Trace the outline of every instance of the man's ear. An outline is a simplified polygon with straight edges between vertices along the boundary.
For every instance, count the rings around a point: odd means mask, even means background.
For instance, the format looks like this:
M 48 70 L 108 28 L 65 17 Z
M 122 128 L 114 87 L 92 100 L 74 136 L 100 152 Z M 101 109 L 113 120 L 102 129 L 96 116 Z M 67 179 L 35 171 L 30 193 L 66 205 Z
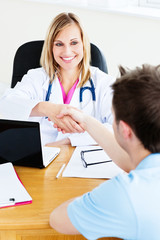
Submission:
M 132 134 L 132 130 L 130 126 L 125 122 L 122 120 L 120 120 L 119 124 L 120 130 L 121 128 L 121 132 L 123 135 L 124 139 L 126 139 L 131 138 Z

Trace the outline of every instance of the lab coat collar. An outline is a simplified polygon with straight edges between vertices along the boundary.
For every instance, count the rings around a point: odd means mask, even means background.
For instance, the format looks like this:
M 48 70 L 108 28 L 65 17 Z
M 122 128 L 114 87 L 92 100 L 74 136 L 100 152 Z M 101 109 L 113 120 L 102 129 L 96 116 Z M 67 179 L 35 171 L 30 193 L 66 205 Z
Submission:
M 70 104 L 71 105 L 75 107 L 79 107 L 79 94 L 80 88 L 78 87 L 79 83 L 78 83 L 73 94 L 71 99 Z
M 79 81 L 74 92 L 72 97 L 70 103 L 72 106 L 80 108 L 79 95 L 80 89 L 79 84 L 81 80 L 81 74 L 80 72 Z

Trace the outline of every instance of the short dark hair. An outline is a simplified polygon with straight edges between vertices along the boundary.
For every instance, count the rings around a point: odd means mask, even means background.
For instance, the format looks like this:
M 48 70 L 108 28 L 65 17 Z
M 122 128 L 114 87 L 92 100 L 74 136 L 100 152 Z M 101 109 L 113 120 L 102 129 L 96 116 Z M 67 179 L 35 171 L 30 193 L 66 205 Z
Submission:
M 113 107 L 115 114 L 115 119 L 118 123 L 121 120 L 125 121 L 132 129 L 138 138 L 144 146 L 148 150 L 153 153 L 160 152 L 160 65 L 156 66 L 152 66 L 145 63 L 142 67 L 137 67 L 133 70 L 126 69 L 121 66 L 120 65 L 119 70 L 121 75 L 112 86 L 113 92 Z

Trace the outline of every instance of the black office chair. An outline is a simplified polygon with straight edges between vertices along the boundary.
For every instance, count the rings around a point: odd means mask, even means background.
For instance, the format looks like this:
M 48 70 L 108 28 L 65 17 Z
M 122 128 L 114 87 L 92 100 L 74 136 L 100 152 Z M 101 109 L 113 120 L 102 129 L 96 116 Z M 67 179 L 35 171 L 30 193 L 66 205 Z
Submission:
M 28 42 L 20 46 L 17 51 L 14 58 L 13 69 L 12 79 L 11 84 L 11 88 L 13 88 L 16 84 L 19 80 L 20 82 L 25 73 L 26 74 L 29 69 L 32 69 L 40 67 L 40 58 L 42 49 L 44 42 L 43 40 L 37 40 L 39 41 L 34 41 Z M 107 73 L 108 72 L 105 58 L 103 54 L 98 47 L 91 43 L 91 65 L 94 66 L 98 67 L 101 70 Z

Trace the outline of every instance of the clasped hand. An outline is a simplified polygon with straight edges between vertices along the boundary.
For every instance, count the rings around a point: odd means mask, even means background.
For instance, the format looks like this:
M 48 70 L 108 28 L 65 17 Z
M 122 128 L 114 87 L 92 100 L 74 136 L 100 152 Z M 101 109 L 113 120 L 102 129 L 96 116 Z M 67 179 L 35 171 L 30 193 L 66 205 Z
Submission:
M 53 105 L 50 105 L 48 109 L 48 115 L 47 113 L 48 119 L 48 120 L 53 122 L 53 126 L 63 133 L 81 133 L 85 131 L 85 130 L 79 121 L 78 122 L 79 118 L 75 119 L 77 118 L 73 115 L 80 111 L 70 105 L 64 104 L 54 104 L 54 108 L 53 109 Z

